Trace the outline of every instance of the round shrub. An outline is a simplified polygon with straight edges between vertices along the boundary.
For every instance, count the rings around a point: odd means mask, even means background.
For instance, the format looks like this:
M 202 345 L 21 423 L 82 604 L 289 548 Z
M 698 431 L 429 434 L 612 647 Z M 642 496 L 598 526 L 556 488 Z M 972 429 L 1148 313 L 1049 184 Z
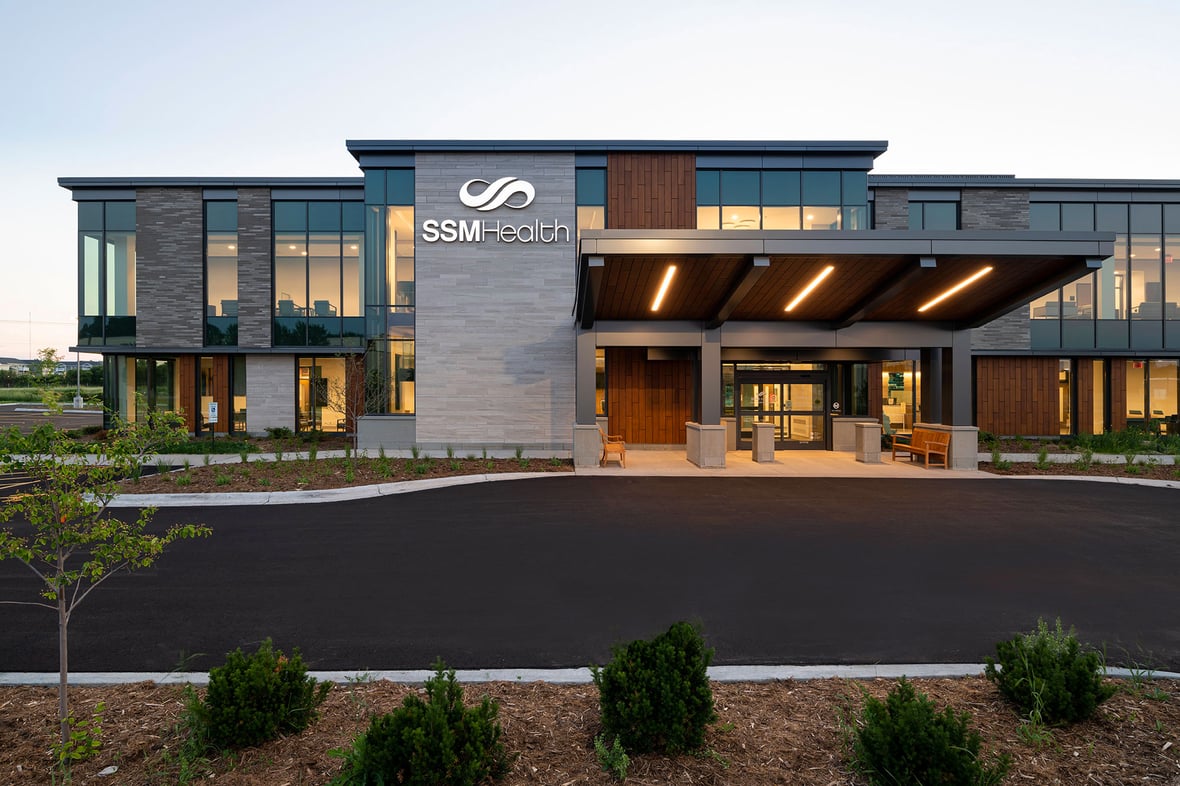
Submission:
M 1054 629 L 1039 619 L 1037 630 L 1026 635 L 1017 634 L 1012 640 L 996 643 L 996 658 L 986 657 L 985 675 L 998 686 L 1003 695 L 1038 722 L 1051 725 L 1072 723 L 1089 717 L 1101 703 L 1114 694 L 1115 688 L 1102 681 L 1103 661 L 1099 653 L 1083 649 L 1072 628 L 1066 633 L 1059 618 Z
M 383 786 L 388 783 L 409 786 L 472 786 L 489 778 L 498 778 L 509 770 L 510 761 L 500 740 L 501 727 L 498 721 L 498 704 L 485 696 L 478 706 L 468 708 L 463 705 L 463 692 L 452 670 L 447 671 L 441 662 L 436 665 L 436 675 L 425 683 L 427 701 L 414 694 L 405 697 L 402 707 L 391 713 L 374 717 L 366 733 L 357 739 L 350 750 L 334 752 L 345 758 L 345 767 L 332 783 L 342 786 Z
M 716 718 L 707 671 L 713 652 L 706 647 L 698 629 L 685 622 L 678 622 L 650 641 L 638 640 L 614 649 L 612 660 L 606 667 L 592 671 L 594 681 L 599 690 L 602 722 L 607 737 L 618 737 L 626 750 L 635 753 L 658 752 L 673 753 L 699 749 L 703 746 L 706 726 Z
M 240 648 L 227 654 L 224 666 L 211 668 L 207 692 L 203 701 L 198 701 L 195 694 L 190 694 L 188 711 L 195 734 L 208 745 L 218 748 L 253 746 L 285 734 L 301 732 L 316 716 L 316 708 L 323 702 L 331 683 L 320 683 L 308 676 L 298 648 L 289 658 L 275 649 L 268 637 L 254 654 L 244 654 Z
M 968 713 L 957 715 L 948 707 L 939 714 L 930 700 L 903 677 L 883 702 L 866 694 L 864 709 L 851 739 L 853 768 L 868 779 L 873 786 L 895 786 L 899 784 L 952 784 L 956 786 L 989 786 L 1000 783 L 1007 771 L 1010 760 L 1000 756 L 988 767 L 979 761 L 980 735 L 968 727 L 970 717 Z

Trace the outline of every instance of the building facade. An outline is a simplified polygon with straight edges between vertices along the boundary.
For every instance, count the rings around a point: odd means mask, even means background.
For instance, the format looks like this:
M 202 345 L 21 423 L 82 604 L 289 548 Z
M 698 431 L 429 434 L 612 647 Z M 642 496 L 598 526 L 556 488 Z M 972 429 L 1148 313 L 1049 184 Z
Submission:
M 132 419 L 147 409 L 179 410 L 193 432 L 262 432 L 272 428 L 356 432 L 363 447 L 530 451 L 596 460 L 599 425 L 635 444 L 731 448 L 748 446 L 754 422 L 771 422 L 779 448 L 838 448 L 840 422 L 871 417 L 903 430 L 921 422 L 1007 434 L 1046 436 L 1126 428 L 1176 429 L 1180 351 L 1180 277 L 1172 261 L 1180 247 L 1180 181 L 1023 180 L 1013 177 L 872 175 L 883 142 L 556 142 L 351 141 L 361 176 L 347 178 L 61 178 L 79 206 L 79 350 L 103 354 L 108 408 Z

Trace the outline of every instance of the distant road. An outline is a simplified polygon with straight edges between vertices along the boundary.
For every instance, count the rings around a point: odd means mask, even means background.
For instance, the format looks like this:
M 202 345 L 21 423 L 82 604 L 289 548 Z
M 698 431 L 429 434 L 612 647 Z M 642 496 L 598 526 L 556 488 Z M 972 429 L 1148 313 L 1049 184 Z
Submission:
M 0 432 L 15 426 L 25 434 L 48 422 L 59 428 L 70 429 L 79 429 L 88 426 L 102 426 L 102 410 L 93 409 L 81 414 L 70 412 L 65 412 L 51 416 L 42 411 L 39 404 L 31 402 L 0 404 Z

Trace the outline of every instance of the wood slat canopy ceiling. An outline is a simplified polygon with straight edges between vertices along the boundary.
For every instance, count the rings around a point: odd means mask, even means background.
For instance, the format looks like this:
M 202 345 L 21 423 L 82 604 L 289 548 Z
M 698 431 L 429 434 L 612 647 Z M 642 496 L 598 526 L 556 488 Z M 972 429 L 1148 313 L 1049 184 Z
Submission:
M 1096 268 L 1102 259 L 1113 254 L 1113 235 L 1102 233 L 853 231 L 849 232 L 754 232 L 603 230 L 583 233 L 580 251 L 578 318 L 585 327 L 597 320 L 664 320 L 716 322 L 724 303 L 754 268 L 756 257 L 770 260 L 727 313 L 730 321 L 801 321 L 842 326 L 858 321 L 909 321 L 942 323 L 958 329 L 980 325 Z M 924 313 L 918 308 L 989 265 L 992 272 Z M 828 264 L 835 270 L 789 314 L 783 309 Z M 669 264 L 678 268 L 658 313 L 650 309 Z

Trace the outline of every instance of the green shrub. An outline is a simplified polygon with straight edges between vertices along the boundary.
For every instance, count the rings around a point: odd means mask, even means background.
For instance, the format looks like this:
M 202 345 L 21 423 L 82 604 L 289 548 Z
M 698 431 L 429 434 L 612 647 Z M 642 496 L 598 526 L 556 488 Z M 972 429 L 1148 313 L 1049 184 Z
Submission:
M 598 762 L 603 771 L 612 775 L 617 781 L 625 781 L 630 763 L 630 759 L 617 736 L 615 737 L 613 745 L 608 747 L 601 733 L 595 737 L 593 742 Z
M 659 752 L 674 753 L 698 749 L 703 746 L 706 725 L 716 719 L 707 669 L 713 653 L 705 644 L 698 630 L 687 622 L 678 622 L 650 641 L 638 640 L 623 647 L 614 647 L 612 661 L 604 668 L 592 668 L 592 675 L 599 692 L 603 728 L 608 738 L 617 736 L 626 750 L 636 753 Z
M 244 654 L 240 648 L 227 654 L 225 666 L 211 669 L 205 699 L 200 701 L 193 690 L 189 692 L 186 710 L 190 728 L 201 743 L 218 749 L 250 747 L 285 734 L 301 732 L 316 716 L 316 708 L 323 702 L 331 683 L 320 683 L 308 676 L 298 648 L 289 659 L 280 651 L 276 651 L 268 637 L 254 654 Z
M 386 783 L 407 786 L 472 786 L 488 778 L 498 778 L 509 770 L 510 760 L 500 740 L 501 728 L 497 718 L 499 705 L 485 696 L 480 705 L 468 708 L 463 705 L 463 690 L 458 684 L 453 670 L 447 671 L 441 661 L 436 666 L 436 675 L 425 683 L 427 701 L 414 694 L 406 696 L 399 710 L 372 718 L 368 731 L 355 740 L 351 749 L 332 751 L 345 760 L 345 767 L 332 783 L 342 786 L 381 786 Z
M 292 437 L 294 433 L 290 428 L 284 427 L 267 427 L 265 430 L 269 437 L 273 439 L 284 439 Z
M 981 786 L 1000 783 L 1010 764 L 1008 757 L 996 757 L 990 766 L 979 762 L 980 734 L 968 727 L 970 717 L 968 713 L 956 714 L 948 707 L 940 714 L 926 695 L 916 692 L 912 685 L 903 677 L 883 702 L 866 694 L 863 712 L 851 734 L 852 766 L 875 786 L 894 786 L 898 784 L 952 784 L 964 786 Z
M 1002 693 L 1035 721 L 1051 725 L 1071 723 L 1089 717 L 1099 705 L 1115 692 L 1115 688 L 1102 681 L 1103 661 L 1098 652 L 1083 650 L 1072 628 L 1066 633 L 1059 618 L 1054 629 L 1050 629 L 1043 620 L 1039 620 L 1037 630 L 1026 635 L 1018 634 L 1012 640 L 996 643 L 996 658 L 986 657 L 985 675 L 996 684 Z

